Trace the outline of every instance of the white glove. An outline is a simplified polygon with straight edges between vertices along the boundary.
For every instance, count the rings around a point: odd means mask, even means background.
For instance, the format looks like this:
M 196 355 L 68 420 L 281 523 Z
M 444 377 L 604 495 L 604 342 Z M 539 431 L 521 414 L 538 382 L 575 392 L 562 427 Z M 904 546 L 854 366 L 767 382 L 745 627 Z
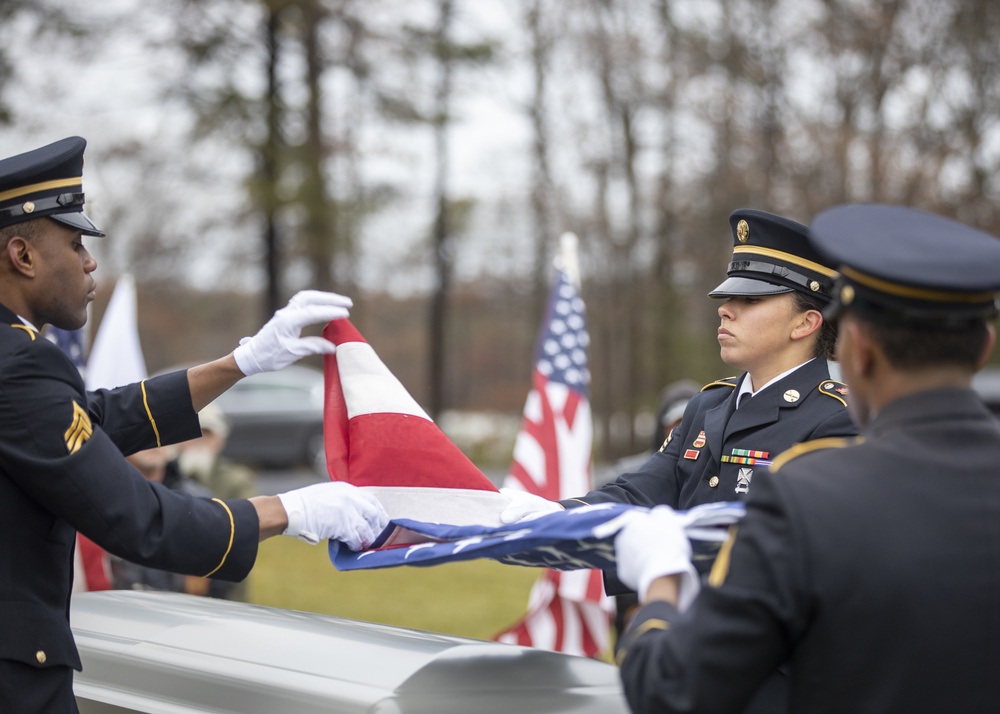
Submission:
M 563 510 L 563 506 L 557 502 L 551 501 L 523 490 L 515 488 L 500 488 L 500 494 L 508 498 L 508 503 L 500 513 L 500 521 L 504 524 L 510 524 L 533 519 L 545 514 Z
M 637 509 L 615 538 L 615 549 L 618 575 L 622 582 L 636 590 L 642 602 L 651 584 L 657 578 L 670 575 L 680 575 L 677 609 L 682 612 L 686 610 L 699 592 L 700 580 L 691 562 L 691 547 L 680 517 L 669 506 L 659 506 L 647 511 Z
M 282 534 L 298 538 L 314 545 L 325 538 L 341 541 L 354 551 L 359 551 L 371 544 L 389 522 L 389 517 L 378 500 L 371 494 L 345 482 L 323 482 L 277 495 L 288 516 L 288 526 Z
M 350 298 L 336 294 L 312 290 L 298 292 L 283 309 L 278 310 L 255 336 L 242 338 L 233 355 L 240 370 L 246 375 L 279 370 L 307 355 L 316 354 L 329 354 L 335 352 L 336 345 L 321 336 L 300 337 L 302 328 L 308 325 L 328 322 L 333 319 L 346 318 L 352 303 Z

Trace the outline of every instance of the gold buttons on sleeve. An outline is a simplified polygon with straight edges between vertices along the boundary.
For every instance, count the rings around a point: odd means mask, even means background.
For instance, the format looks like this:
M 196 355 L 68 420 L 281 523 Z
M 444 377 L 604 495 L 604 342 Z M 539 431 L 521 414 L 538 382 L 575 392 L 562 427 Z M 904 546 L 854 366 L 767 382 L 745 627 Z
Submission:
M 708 483 L 711 488 L 715 488 L 718 486 L 719 482 L 719 477 L 717 476 L 713 476 L 709 479 Z

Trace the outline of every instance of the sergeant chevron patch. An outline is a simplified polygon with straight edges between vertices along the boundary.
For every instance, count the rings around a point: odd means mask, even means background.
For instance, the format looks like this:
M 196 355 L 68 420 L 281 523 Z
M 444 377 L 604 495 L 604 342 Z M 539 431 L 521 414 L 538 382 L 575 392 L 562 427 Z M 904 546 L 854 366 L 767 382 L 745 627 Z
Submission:
M 73 414 L 71 423 L 64 435 L 67 448 L 70 454 L 76 453 L 81 447 L 93 434 L 93 429 L 91 421 L 87 413 L 74 400 L 73 405 Z

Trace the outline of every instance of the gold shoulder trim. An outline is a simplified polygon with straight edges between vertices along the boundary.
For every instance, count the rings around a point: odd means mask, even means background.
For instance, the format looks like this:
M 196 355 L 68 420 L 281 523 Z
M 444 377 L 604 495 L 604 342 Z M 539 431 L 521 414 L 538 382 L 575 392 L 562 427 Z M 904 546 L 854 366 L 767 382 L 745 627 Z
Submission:
M 700 391 L 705 391 L 711 388 L 723 386 L 733 388 L 735 388 L 738 382 L 739 378 L 738 376 L 732 376 L 730 377 L 726 377 L 709 383 L 702 387 Z
M 847 384 L 836 380 L 829 379 L 821 382 L 817 388 L 820 393 L 837 400 L 846 408 L 848 405 L 845 398 L 849 395 L 849 389 Z
M 772 462 L 770 471 L 775 472 L 792 460 L 804 454 L 823 449 L 842 448 L 859 444 L 864 441 L 863 436 L 849 438 L 839 437 L 832 437 L 822 438 L 796 444 L 778 455 Z
M 629 642 L 651 630 L 669 630 L 669 623 L 665 620 L 653 618 L 644 622 L 633 630 L 628 631 L 626 634 Z M 628 647 L 624 646 L 619 651 L 615 659 L 617 665 L 620 666 L 628 651 Z
M 725 581 L 729 573 L 731 553 L 738 530 L 738 525 L 733 525 L 730 528 L 726 539 L 720 549 L 716 557 L 710 572 L 708 580 L 709 586 L 716 588 L 720 587 Z
M 24 324 L 19 323 L 15 323 L 10 326 L 13 328 L 22 330 L 27 333 L 30 337 L 32 341 L 35 341 L 37 333 L 32 329 Z
M 233 515 L 227 504 L 219 498 L 213 498 L 212 501 L 221 505 L 228 515 L 230 524 L 230 534 L 228 543 L 224 554 L 219 564 L 214 569 L 207 573 L 201 577 L 209 577 L 219 570 L 225 563 L 231 550 L 234 541 L 235 531 L 235 524 Z

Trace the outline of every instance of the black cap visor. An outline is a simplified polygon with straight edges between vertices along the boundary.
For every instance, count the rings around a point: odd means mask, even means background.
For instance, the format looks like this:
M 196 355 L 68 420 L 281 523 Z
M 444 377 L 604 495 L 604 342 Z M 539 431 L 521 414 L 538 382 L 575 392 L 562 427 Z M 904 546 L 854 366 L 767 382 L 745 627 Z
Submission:
M 712 298 L 725 298 L 743 296 L 766 296 L 793 292 L 793 288 L 764 281 L 750 278 L 733 276 L 728 278 L 716 288 L 707 295 Z
M 102 237 L 106 234 L 98 228 L 82 211 L 76 211 L 74 212 L 49 214 L 48 217 L 69 227 L 80 231 L 85 235 Z

